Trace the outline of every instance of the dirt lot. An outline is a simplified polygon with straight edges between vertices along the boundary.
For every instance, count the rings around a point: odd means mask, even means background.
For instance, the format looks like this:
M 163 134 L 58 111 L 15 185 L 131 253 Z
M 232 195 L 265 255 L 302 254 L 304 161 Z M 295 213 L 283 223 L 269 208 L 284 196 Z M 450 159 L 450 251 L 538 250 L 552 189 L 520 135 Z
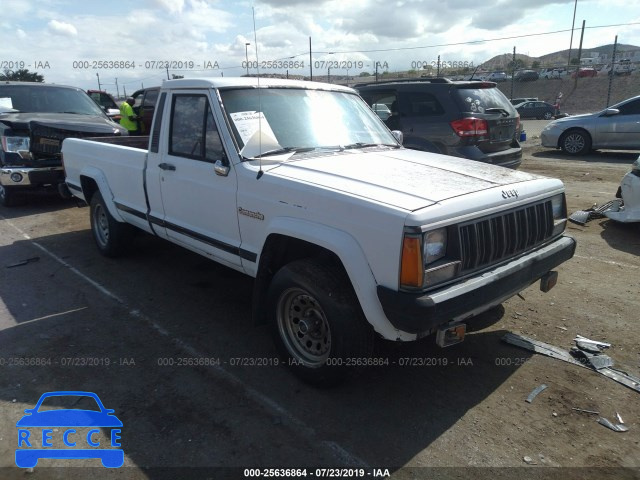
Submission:
M 609 354 L 620 368 L 640 376 L 640 334 L 637 327 L 640 308 L 640 225 L 621 225 L 598 219 L 583 227 L 571 225 L 567 231 L 579 241 L 576 256 L 559 268 L 559 285 L 544 295 L 535 284 L 497 310 L 478 318 L 464 343 L 441 351 L 429 339 L 400 347 L 380 344 L 377 356 L 389 359 L 391 365 L 369 369 L 349 385 L 320 391 L 300 383 L 281 365 L 275 366 L 275 353 L 265 328 L 251 325 L 249 298 L 252 280 L 189 252 L 150 237 L 138 236 L 134 253 L 118 261 L 102 258 L 94 248 L 88 226 L 88 209 L 43 194 L 24 206 L 0 211 L 0 478 L 243 478 L 250 478 L 243 468 L 307 468 L 308 478 L 336 473 L 315 468 L 359 467 L 366 479 L 388 470 L 392 478 L 640 478 L 640 394 L 596 373 L 502 343 L 505 332 L 517 332 L 569 350 L 576 334 L 612 343 Z M 96 460 L 41 460 L 32 473 L 15 468 L 16 424 L 26 408 L 33 408 L 42 393 L 60 390 L 94 391 L 121 421 L 125 468 L 108 471 Z M 599 152 L 580 159 L 572 159 L 529 142 L 521 169 L 564 179 L 570 212 L 610 200 L 637 153 Z M 615 433 L 596 423 L 598 415 L 576 412 L 573 408 L 592 410 L 613 421 L 618 411 L 630 431 Z M 531 391 L 543 383 L 549 386 L 531 403 L 524 402 Z M 241 365 L 246 359 L 261 359 L 262 366 Z M 193 366 L 193 358 L 209 359 L 209 365 Z M 399 366 L 414 357 L 421 366 Z M 6 268 L 26 259 L 33 259 L 24 265 Z

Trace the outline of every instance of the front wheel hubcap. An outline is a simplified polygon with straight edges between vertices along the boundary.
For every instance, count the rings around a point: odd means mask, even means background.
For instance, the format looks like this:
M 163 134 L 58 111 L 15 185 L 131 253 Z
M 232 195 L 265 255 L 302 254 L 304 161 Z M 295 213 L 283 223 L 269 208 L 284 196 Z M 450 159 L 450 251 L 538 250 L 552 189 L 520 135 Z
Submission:
M 566 137 L 564 144 L 567 151 L 571 153 L 576 153 L 580 151 L 584 148 L 585 142 L 583 136 L 578 134 L 573 134 Z
M 277 307 L 277 318 L 279 333 L 288 351 L 296 361 L 299 361 L 308 366 L 317 367 L 325 363 L 331 351 L 331 334 L 328 321 L 325 314 L 317 300 L 307 292 L 299 288 L 290 288 L 281 294 Z

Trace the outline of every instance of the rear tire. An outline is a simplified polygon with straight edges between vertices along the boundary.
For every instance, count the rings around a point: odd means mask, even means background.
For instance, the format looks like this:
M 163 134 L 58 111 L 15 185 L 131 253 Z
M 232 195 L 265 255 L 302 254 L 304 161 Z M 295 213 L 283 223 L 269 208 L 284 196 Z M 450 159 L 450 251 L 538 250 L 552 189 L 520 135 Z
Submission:
M 98 190 L 91 198 L 90 207 L 90 221 L 92 233 L 97 247 L 101 254 L 108 257 L 116 257 L 122 255 L 130 245 L 132 240 L 134 231 L 132 226 L 125 223 L 119 222 L 110 214 L 102 196 Z
M 277 349 L 289 368 L 303 381 L 318 386 L 331 386 L 343 381 L 357 372 L 373 352 L 374 340 L 373 330 L 366 321 L 349 280 L 342 268 L 337 265 L 317 259 L 301 259 L 293 262 L 281 268 L 275 275 L 268 289 L 267 304 L 270 327 Z
M 550 112 L 545 112 L 544 117 L 545 120 L 550 120 L 553 116 L 554 115 Z
M 589 152 L 591 148 L 591 138 L 584 130 L 570 130 L 562 135 L 559 142 L 559 145 L 563 152 L 571 156 L 583 155 Z

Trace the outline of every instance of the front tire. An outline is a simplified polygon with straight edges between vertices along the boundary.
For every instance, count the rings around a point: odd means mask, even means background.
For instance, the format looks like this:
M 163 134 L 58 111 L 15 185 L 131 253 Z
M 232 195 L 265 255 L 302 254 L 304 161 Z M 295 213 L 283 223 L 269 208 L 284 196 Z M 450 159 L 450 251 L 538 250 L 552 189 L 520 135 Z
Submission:
M 545 112 L 544 117 L 545 120 L 550 120 L 553 116 L 554 115 L 550 112 Z
M 133 227 L 127 224 L 116 221 L 114 217 L 110 214 L 102 196 L 98 190 L 91 198 L 90 209 L 90 221 L 92 233 L 96 244 L 101 254 L 108 257 L 116 257 L 121 255 L 129 246 L 132 240 L 133 234 Z
M 270 328 L 278 351 L 294 374 L 304 381 L 317 386 L 330 386 L 341 382 L 359 370 L 373 352 L 374 338 L 372 329 L 365 319 L 347 275 L 338 265 L 317 259 L 305 259 L 295 261 L 281 268 L 275 275 L 269 287 L 267 301 Z
M 6 207 L 11 207 L 19 205 L 24 203 L 24 196 L 16 191 L 14 187 L 4 186 L 0 184 L 0 204 Z
M 562 135 L 560 139 L 560 147 L 564 153 L 574 156 L 583 155 L 589 152 L 591 148 L 591 138 L 585 131 L 579 130 L 570 130 Z

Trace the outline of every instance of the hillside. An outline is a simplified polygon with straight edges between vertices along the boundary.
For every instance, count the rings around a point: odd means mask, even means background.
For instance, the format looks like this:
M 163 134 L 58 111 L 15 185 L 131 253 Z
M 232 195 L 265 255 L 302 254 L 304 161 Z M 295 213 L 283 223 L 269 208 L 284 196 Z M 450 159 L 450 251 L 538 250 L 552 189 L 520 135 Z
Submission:
M 574 114 L 594 112 L 605 108 L 610 79 L 606 76 L 592 78 L 584 78 L 578 79 L 577 88 L 574 88 L 575 79 L 549 80 L 542 79 L 532 82 L 514 82 L 513 89 L 513 98 L 520 97 L 535 97 L 553 104 L 559 91 L 563 93 L 560 105 L 561 112 Z M 610 105 L 631 97 L 640 95 L 640 75 L 631 75 L 627 76 L 613 77 Z M 500 89 L 507 97 L 511 97 L 511 82 L 498 84 Z
M 569 50 L 565 49 L 551 53 L 538 57 L 533 57 L 516 53 L 516 59 L 521 59 L 529 68 L 535 60 L 539 62 L 541 66 L 549 66 L 566 65 L 568 62 L 568 56 Z M 513 53 L 505 53 L 493 57 L 482 64 L 485 69 L 492 70 L 498 69 L 505 70 L 513 58 Z M 613 52 L 613 43 L 592 48 L 583 48 L 582 53 L 583 58 L 593 54 L 606 55 L 610 58 Z M 628 44 L 617 44 L 617 53 L 626 52 L 640 50 L 640 47 Z M 578 56 L 578 44 L 577 42 L 571 50 L 572 59 Z

